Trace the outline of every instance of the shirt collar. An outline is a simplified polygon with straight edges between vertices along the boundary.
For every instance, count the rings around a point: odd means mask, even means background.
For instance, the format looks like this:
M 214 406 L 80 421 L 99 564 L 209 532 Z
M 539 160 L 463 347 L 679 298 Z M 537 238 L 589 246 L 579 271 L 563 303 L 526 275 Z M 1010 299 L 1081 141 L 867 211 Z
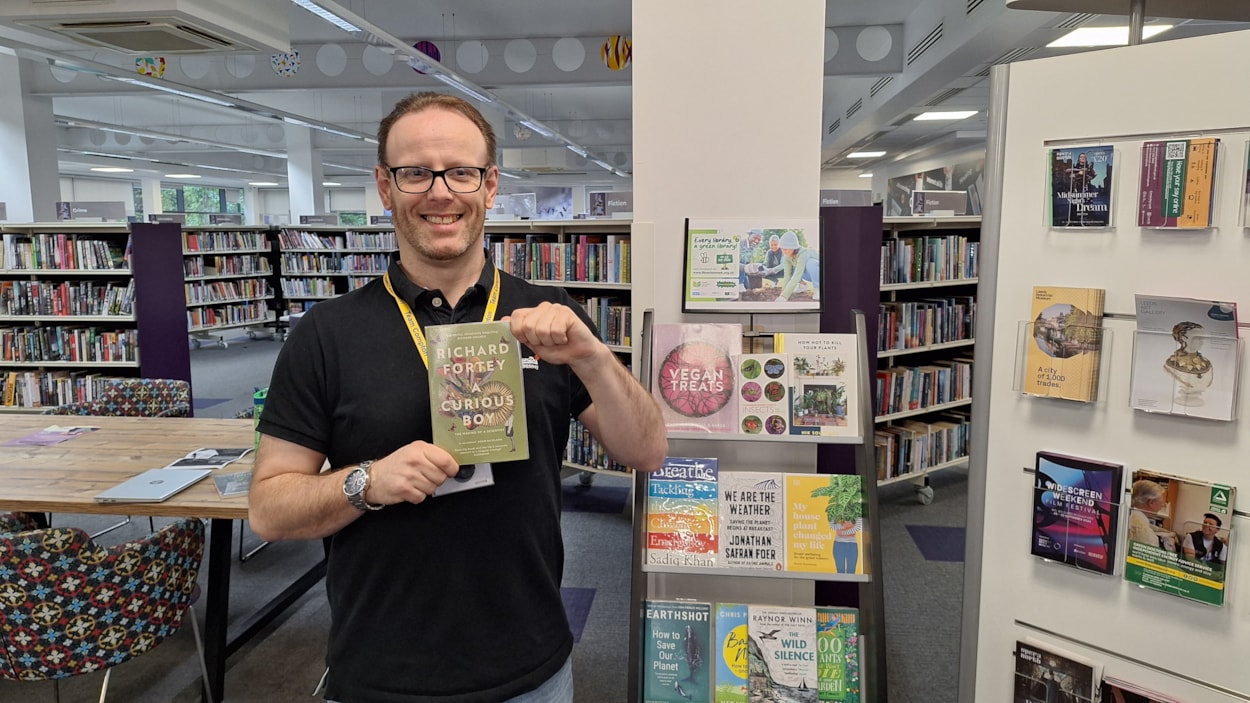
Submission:
M 428 306 L 435 293 L 442 292 L 427 289 L 411 281 L 405 273 L 397 258 L 389 267 L 391 282 L 397 294 L 415 310 Z M 485 259 L 479 279 L 471 286 L 461 300 L 477 305 L 479 297 L 483 307 L 493 283 L 494 268 L 490 250 L 486 248 Z

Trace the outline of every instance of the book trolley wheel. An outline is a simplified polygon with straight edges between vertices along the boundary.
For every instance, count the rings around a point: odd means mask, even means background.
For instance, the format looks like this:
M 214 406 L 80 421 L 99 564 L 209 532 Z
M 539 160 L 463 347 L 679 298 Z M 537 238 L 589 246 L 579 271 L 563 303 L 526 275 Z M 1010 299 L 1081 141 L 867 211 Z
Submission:
M 917 499 L 920 504 L 924 505 L 928 505 L 932 503 L 934 496 L 934 490 L 931 485 L 917 485 L 916 488 Z
M 589 486 L 593 483 L 594 473 L 589 471 L 582 471 L 579 475 L 578 480 L 580 485 L 585 486 Z

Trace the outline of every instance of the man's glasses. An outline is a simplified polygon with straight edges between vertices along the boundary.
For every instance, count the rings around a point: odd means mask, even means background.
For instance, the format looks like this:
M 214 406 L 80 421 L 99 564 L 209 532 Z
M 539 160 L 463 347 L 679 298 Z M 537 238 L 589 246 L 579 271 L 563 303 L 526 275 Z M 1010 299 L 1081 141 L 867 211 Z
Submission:
M 448 190 L 454 193 L 463 194 L 476 192 L 481 188 L 487 168 L 467 166 L 455 167 L 437 171 L 422 167 L 401 166 L 388 168 L 396 187 L 403 192 L 411 194 L 421 194 L 429 191 L 437 178 L 441 177 Z

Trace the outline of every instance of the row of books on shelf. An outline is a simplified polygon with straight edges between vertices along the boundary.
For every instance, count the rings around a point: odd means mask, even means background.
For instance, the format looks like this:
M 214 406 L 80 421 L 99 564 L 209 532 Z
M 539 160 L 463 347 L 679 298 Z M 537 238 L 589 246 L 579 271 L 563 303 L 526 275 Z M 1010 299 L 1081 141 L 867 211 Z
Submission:
M 281 288 L 285 297 L 334 297 L 337 293 L 334 281 L 328 278 L 303 277 L 299 278 L 281 278 Z
M 1031 554 L 1048 560 L 1097 574 L 1113 575 L 1122 563 L 1125 581 L 1173 595 L 1216 606 L 1223 604 L 1230 549 L 1235 487 L 1155 470 L 1139 469 L 1132 471 L 1128 505 L 1124 505 L 1122 483 L 1126 472 L 1123 464 L 1045 451 L 1036 454 L 1032 517 Z M 1127 534 L 1121 535 L 1123 520 L 1127 517 Z
M 344 233 L 328 233 L 291 229 L 281 229 L 278 234 L 280 248 L 285 249 L 324 249 L 333 250 L 356 249 L 372 249 L 384 251 L 393 251 L 397 249 L 396 235 L 393 231 L 383 232 L 362 232 L 351 230 Z
M 17 270 L 124 270 L 129 268 L 130 244 L 128 238 L 124 245 L 115 239 L 90 239 L 67 234 L 49 233 L 24 234 L 20 233 L 2 233 L 0 237 L 0 269 Z
M 979 269 L 979 243 L 962 234 L 898 237 L 882 243 L 880 258 L 880 281 L 882 285 L 943 281 L 956 281 L 977 278 Z
M 37 362 L 90 362 L 105 363 L 138 362 L 138 334 L 136 330 L 104 330 L 88 327 L 73 327 L 56 325 L 36 327 L 24 326 L 0 328 L 0 362 L 32 363 Z
M 646 562 L 647 566 L 743 569 L 777 573 L 864 574 L 860 546 L 863 512 L 863 480 L 856 474 L 803 474 L 772 471 L 719 471 L 718 457 L 667 457 L 660 469 L 647 475 L 646 530 Z
M 184 253 L 249 250 L 254 251 L 268 251 L 270 247 L 267 235 L 263 232 L 224 232 L 214 231 L 212 232 L 183 232 L 183 245 Z
M 857 378 L 858 349 L 856 336 L 848 334 L 777 333 L 773 337 L 774 353 L 744 355 L 741 323 L 662 323 L 653 326 L 651 387 L 669 431 L 747 434 L 765 436 L 795 435 L 831 437 L 860 437 Z
M 967 457 L 971 430 L 970 414 L 959 410 L 951 410 L 937 415 L 929 422 L 906 420 L 896 424 L 885 425 L 874 431 L 875 458 L 877 479 L 881 481 L 921 472 Z
M 1104 674 L 1104 664 L 1065 649 L 1029 638 L 1016 641 L 1013 694 L 1013 703 L 1033 703 L 1041 701 L 1066 701 L 1072 703 L 1182 703 L 1181 700 L 1124 679 Z
M 248 275 L 267 276 L 273 273 L 268 259 L 259 256 L 249 255 L 229 255 L 212 257 L 198 256 L 184 258 L 184 276 L 193 277 Z
M 202 305 L 273 297 L 273 291 L 267 280 L 244 278 L 184 284 L 187 305 Z
M 573 242 L 528 241 L 518 237 L 505 237 L 502 241 L 488 241 L 493 261 L 505 272 L 531 280 L 582 282 L 627 283 L 631 281 L 630 268 L 630 242 L 627 236 L 616 235 L 573 235 Z
M 188 331 L 194 331 L 199 329 L 223 326 L 234 326 L 252 324 L 261 324 L 270 320 L 270 313 L 268 304 L 264 301 L 234 303 L 215 307 L 198 307 L 188 309 L 187 313 Z
M 569 436 L 564 455 L 564 461 L 581 466 L 608 471 L 629 472 L 628 468 L 610 458 L 603 447 L 584 425 L 574 417 L 569 421 Z
M 907 350 L 933 345 L 973 339 L 975 332 L 976 298 L 970 295 L 925 298 L 919 301 L 898 301 L 884 302 L 879 305 L 878 336 L 877 351 Z
M 860 703 L 862 699 L 860 678 L 861 652 L 858 609 L 851 607 L 815 607 L 706 602 L 691 600 L 646 600 L 643 607 L 642 700 L 648 703 L 750 703 L 838 701 L 844 703 Z
M 343 253 L 323 254 L 299 253 L 283 253 L 281 259 L 281 270 L 283 275 L 311 275 L 331 273 L 374 273 L 380 275 L 386 271 L 390 263 L 389 254 L 347 254 Z
M 912 367 L 907 365 L 877 370 L 875 380 L 875 407 L 880 416 L 885 416 L 924 409 L 940 405 L 971 400 L 972 394 L 973 359 L 966 354 L 954 359 L 935 360 L 930 364 Z
M 632 342 L 631 332 L 632 328 L 632 306 L 618 298 L 573 294 L 574 300 L 582 306 L 595 323 L 603 340 L 609 344 L 621 346 L 631 346 Z
M 1236 302 L 1137 294 L 1135 298 L 1136 325 L 1130 391 L 1130 406 L 1142 411 L 1226 421 L 1234 420 L 1240 372 L 1241 355 Z M 1031 317 L 1024 327 L 1022 387 L 1025 394 L 1087 402 L 1097 400 L 1106 333 L 1103 327 L 1105 289 L 1097 288 L 1034 286 Z
M 14 370 L 0 375 L 0 405 L 7 407 L 20 407 L 29 408 L 50 407 L 91 400 L 99 395 L 106 383 L 117 377 L 93 372 L 60 370 Z
M 92 280 L 52 282 L 48 281 L 0 281 L 0 315 L 42 315 L 63 316 L 86 315 L 93 316 L 116 315 L 129 315 L 133 313 L 134 281 L 132 277 L 124 282 Z
M 1145 228 L 1201 229 L 1214 226 L 1217 171 L 1221 142 L 1217 136 L 1188 139 L 1149 140 L 1142 143 L 1137 194 L 1136 225 Z M 1116 148 L 1111 145 L 1091 144 L 1050 149 L 1047 153 L 1049 162 L 1047 224 L 1054 228 L 1108 228 L 1113 226 L 1116 200 L 1115 175 Z

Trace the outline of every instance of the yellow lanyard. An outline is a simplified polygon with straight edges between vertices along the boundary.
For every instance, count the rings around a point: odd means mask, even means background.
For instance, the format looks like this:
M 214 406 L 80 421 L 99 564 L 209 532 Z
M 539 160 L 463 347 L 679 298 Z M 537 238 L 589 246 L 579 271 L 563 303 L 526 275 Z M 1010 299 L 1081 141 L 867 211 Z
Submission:
M 397 295 L 392 285 L 388 271 L 383 277 L 385 288 L 395 301 L 409 330 L 415 345 L 425 365 L 429 369 L 428 356 L 428 344 L 412 309 L 401 297 Z M 494 268 L 493 282 L 482 322 L 492 322 L 498 305 L 500 286 L 500 277 L 498 268 Z

